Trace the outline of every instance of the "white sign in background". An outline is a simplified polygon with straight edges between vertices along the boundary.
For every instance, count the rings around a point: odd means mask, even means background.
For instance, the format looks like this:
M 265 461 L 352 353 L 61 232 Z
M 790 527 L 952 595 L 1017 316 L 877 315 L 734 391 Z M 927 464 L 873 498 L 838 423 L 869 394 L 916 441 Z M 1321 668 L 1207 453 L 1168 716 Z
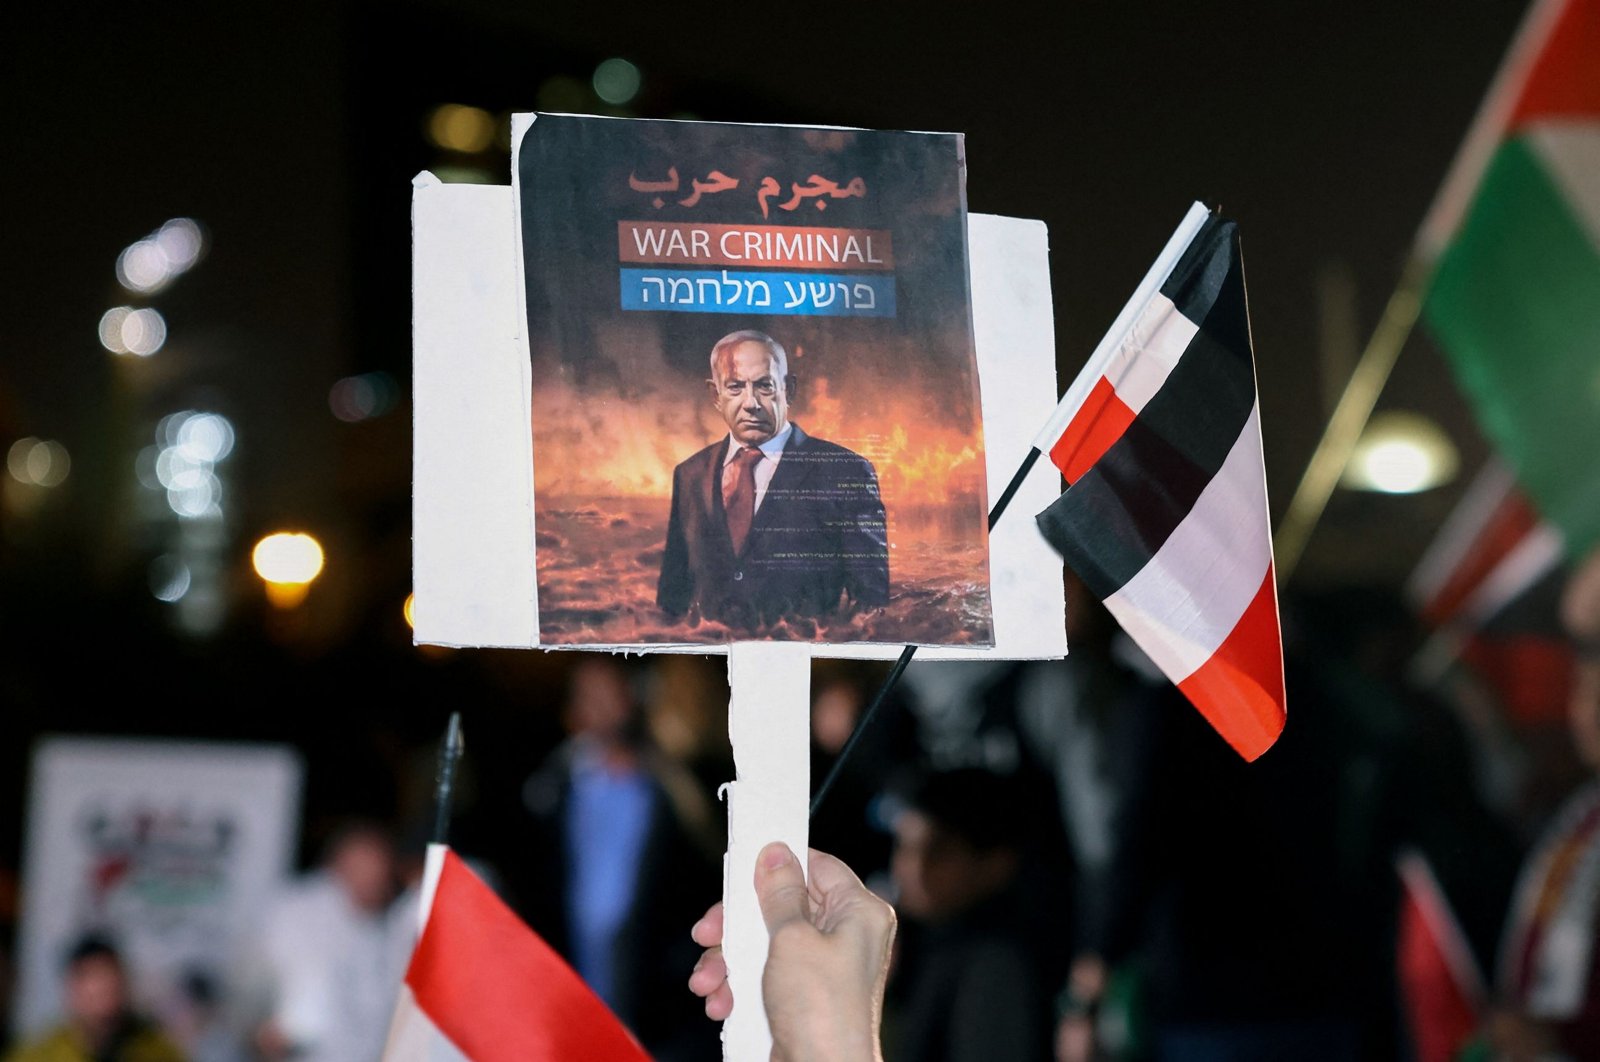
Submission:
M 164 1008 L 187 971 L 204 971 L 220 981 L 232 973 L 265 908 L 292 871 L 299 822 L 303 767 L 296 752 L 281 746 L 112 739 L 54 738 L 41 742 L 34 752 L 25 847 L 18 981 L 13 1022 L 20 1034 L 35 1033 L 59 1018 L 62 959 L 86 932 L 105 932 L 120 948 L 135 978 L 136 1001 L 147 1010 Z

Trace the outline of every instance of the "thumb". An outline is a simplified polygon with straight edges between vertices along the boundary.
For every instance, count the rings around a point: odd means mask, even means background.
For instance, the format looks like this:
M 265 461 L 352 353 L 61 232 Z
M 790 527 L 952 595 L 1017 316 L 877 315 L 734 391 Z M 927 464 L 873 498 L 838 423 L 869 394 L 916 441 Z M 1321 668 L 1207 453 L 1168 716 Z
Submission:
M 755 890 L 769 935 L 782 925 L 795 920 L 809 920 L 810 904 L 805 879 L 798 862 L 789 848 L 781 842 L 773 842 L 764 847 L 758 856 L 755 874 Z

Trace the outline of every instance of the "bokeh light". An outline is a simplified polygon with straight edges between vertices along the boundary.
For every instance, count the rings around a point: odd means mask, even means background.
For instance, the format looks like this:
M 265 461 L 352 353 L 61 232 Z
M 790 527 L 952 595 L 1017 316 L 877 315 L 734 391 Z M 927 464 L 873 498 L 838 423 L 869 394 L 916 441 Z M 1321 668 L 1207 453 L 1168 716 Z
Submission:
M 7 463 L 8 471 L 13 478 L 19 482 L 32 483 L 31 475 L 28 470 L 28 456 L 34 446 L 39 440 L 31 437 L 16 440 L 8 450 Z
M 159 600 L 169 603 L 174 603 L 182 599 L 189 591 L 192 581 L 192 575 L 188 566 L 170 555 L 162 555 L 151 562 L 148 574 L 151 593 Z
M 16 441 L 9 449 L 7 455 L 7 470 L 14 480 L 32 486 L 52 488 L 64 483 L 70 472 L 70 455 L 63 445 L 53 440 L 43 440 L 30 436 Z
M 414 629 L 414 603 L 415 595 L 412 593 L 407 595 L 403 604 L 403 615 L 408 626 Z
M 167 327 L 164 319 L 155 308 L 145 307 L 128 313 L 121 323 L 121 340 L 128 353 L 147 358 L 161 349 L 167 339 Z
M 400 395 L 399 385 L 389 373 L 379 371 L 342 378 L 333 384 L 329 392 L 329 406 L 335 417 L 347 423 L 356 423 L 382 415 L 394 407 Z
M 1369 423 L 1354 451 L 1343 477 L 1344 485 L 1351 488 L 1397 494 L 1422 492 L 1447 483 L 1454 477 L 1459 466 L 1458 452 L 1447 436 L 1432 420 L 1415 413 L 1395 411 L 1376 414 Z
M 166 489 L 168 508 L 181 519 L 217 519 L 223 515 L 224 484 L 214 468 L 232 453 L 235 443 L 235 433 L 231 422 L 221 414 L 189 410 L 166 415 L 159 421 L 155 432 L 156 446 L 143 448 L 135 459 L 135 472 L 141 484 L 152 490 Z
M 197 263 L 203 254 L 205 244 L 203 232 L 198 223 L 189 218 L 177 218 L 167 221 L 154 236 L 153 240 L 171 268 L 180 274 L 187 271 Z
M 168 491 L 168 505 L 177 516 L 186 519 L 198 519 L 221 516 L 222 490 L 220 479 L 208 467 L 204 469 L 186 469 L 173 477 L 173 484 Z
M 116 277 L 125 289 L 138 294 L 149 295 L 157 293 L 195 265 L 204 254 L 206 241 L 203 228 L 191 218 L 181 217 L 166 221 L 158 230 L 128 246 L 119 254 L 116 264 Z
M 641 85 L 641 76 L 637 67 L 627 60 L 613 57 L 603 61 L 596 67 L 591 81 L 595 92 L 603 101 L 616 105 L 626 104 L 636 96 Z
M 164 488 L 157 471 L 162 449 L 155 446 L 146 446 L 140 450 L 135 459 L 135 474 L 141 485 L 150 490 L 158 490 Z
M 266 582 L 294 586 L 304 586 L 316 579 L 324 566 L 324 553 L 320 544 L 313 536 L 302 532 L 277 532 L 263 537 L 256 545 L 252 553 L 252 561 L 255 572 Z
M 223 460 L 231 453 L 234 443 L 234 432 L 230 421 L 217 413 L 196 413 L 181 420 L 175 435 L 177 449 L 192 461 L 214 464 Z
M 489 148 L 493 142 L 495 133 L 495 120 L 489 113 L 481 108 L 458 104 L 444 104 L 435 108 L 428 117 L 426 125 L 428 137 L 435 146 L 448 150 L 471 154 L 482 152 Z
M 113 353 L 121 355 L 131 353 L 121 336 L 124 322 L 133 311 L 130 307 L 120 306 L 107 310 L 102 316 L 99 323 L 99 338 L 103 347 Z
M 116 275 L 120 284 L 129 291 L 141 294 L 154 294 L 165 288 L 175 275 L 160 247 L 153 239 L 143 239 L 127 247 L 119 254 L 116 264 Z

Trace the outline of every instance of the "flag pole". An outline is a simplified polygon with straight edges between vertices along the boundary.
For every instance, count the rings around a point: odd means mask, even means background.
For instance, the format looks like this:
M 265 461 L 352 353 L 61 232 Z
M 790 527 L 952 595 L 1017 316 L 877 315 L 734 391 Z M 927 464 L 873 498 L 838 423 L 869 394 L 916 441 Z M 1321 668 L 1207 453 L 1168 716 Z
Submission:
M 1130 298 L 1069 387 L 988 515 L 988 528 L 991 532 L 1043 452 L 1061 432 L 1105 371 L 1106 366 L 1120 348 L 1123 338 L 1165 281 L 1210 214 L 1210 209 L 1195 201 Z M 866 709 L 812 799 L 809 814 L 814 815 L 916 653 L 916 645 L 906 645 Z
M 1182 220 L 1107 331 L 1100 340 L 1036 437 L 1034 447 L 1040 452 L 1048 452 L 1105 373 L 1109 364 L 1121 349 L 1124 340 L 1134 324 L 1145 311 L 1212 212 L 1199 201 L 1192 203 Z
M 452 799 L 457 770 L 464 748 L 459 711 L 453 711 L 449 718 L 446 731 L 441 740 L 437 761 L 435 789 L 435 818 L 432 843 L 436 845 L 446 845 L 447 841 Z
M 1294 493 L 1273 541 L 1274 561 L 1280 585 L 1288 582 L 1344 471 L 1420 313 L 1423 297 L 1432 272 L 1432 262 L 1414 256 L 1409 262 L 1378 323 L 1343 390 Z
M 1417 319 L 1440 254 L 1461 223 L 1497 145 L 1509 123 L 1521 89 L 1563 11 L 1566 0 L 1535 0 L 1529 9 L 1415 237 L 1402 275 L 1314 450 L 1274 538 L 1274 556 L 1279 585 L 1288 583 L 1331 497 Z

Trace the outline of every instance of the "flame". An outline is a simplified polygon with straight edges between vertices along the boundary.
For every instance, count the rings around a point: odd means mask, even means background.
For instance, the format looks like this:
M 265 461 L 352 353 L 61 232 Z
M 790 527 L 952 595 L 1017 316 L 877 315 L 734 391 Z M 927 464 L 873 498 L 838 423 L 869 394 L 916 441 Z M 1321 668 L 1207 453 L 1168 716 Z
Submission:
M 670 498 L 672 471 L 677 464 L 726 433 L 708 401 L 686 410 L 682 401 L 658 394 L 649 398 L 588 390 L 581 394 L 555 380 L 535 390 L 532 408 L 535 437 L 536 484 L 539 494 L 565 498 L 599 497 Z M 876 468 L 887 508 L 959 505 L 984 495 L 981 428 L 965 429 L 929 420 L 927 395 L 903 393 L 875 396 L 870 403 L 849 402 L 837 396 L 830 378 L 810 380 L 790 416 L 812 434 L 850 447 L 869 459 Z
M 711 623 L 666 617 L 653 607 L 674 467 L 728 432 L 700 380 L 665 365 L 659 337 L 642 328 L 623 334 L 626 321 L 599 337 L 598 350 L 629 352 L 626 366 L 599 355 L 581 370 L 535 359 L 531 410 L 534 434 L 541 639 L 575 644 L 722 641 L 739 634 Z M 867 349 L 794 352 L 790 368 L 799 380 L 788 415 L 809 433 L 851 448 L 874 463 L 887 516 L 892 594 L 889 607 L 842 620 L 834 628 L 808 621 L 759 633 L 763 637 L 861 641 L 983 641 L 989 634 L 983 443 L 968 361 L 934 365 L 912 339 L 890 337 Z

